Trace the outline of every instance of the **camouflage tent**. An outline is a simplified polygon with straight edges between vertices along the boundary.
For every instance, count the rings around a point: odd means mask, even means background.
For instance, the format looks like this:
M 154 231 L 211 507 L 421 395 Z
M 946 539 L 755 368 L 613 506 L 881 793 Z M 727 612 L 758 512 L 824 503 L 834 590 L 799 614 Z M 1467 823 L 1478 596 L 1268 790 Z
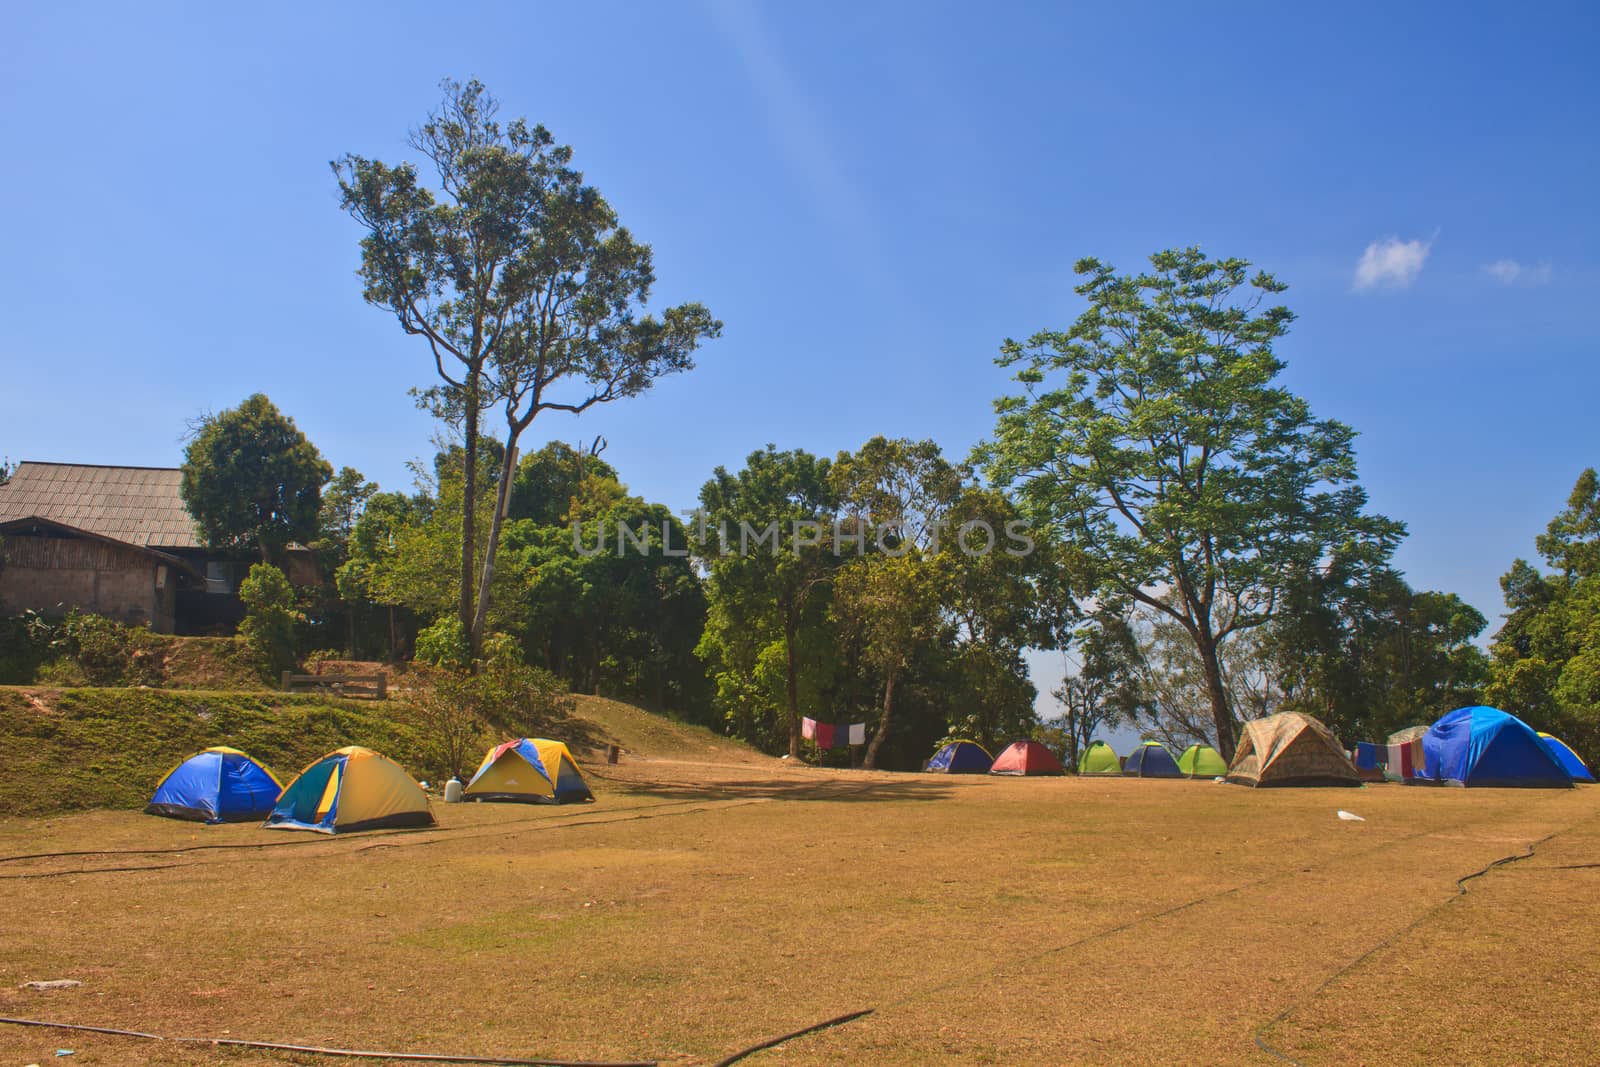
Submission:
M 1360 776 L 1331 732 L 1317 719 L 1295 712 L 1285 712 L 1245 723 L 1227 778 L 1231 782 L 1252 786 L 1307 785 L 1361 785 Z
M 1430 727 L 1424 724 L 1408 727 L 1390 734 L 1387 739 L 1387 745 L 1398 745 L 1420 740 L 1428 731 Z

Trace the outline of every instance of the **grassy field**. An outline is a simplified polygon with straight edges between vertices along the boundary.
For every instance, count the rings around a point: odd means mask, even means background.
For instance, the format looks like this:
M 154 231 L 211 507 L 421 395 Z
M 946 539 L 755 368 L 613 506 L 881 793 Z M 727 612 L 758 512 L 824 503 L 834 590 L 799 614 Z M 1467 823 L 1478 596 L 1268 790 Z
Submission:
M 0 1013 L 140 1030 L 401 1051 L 703 1064 L 767 1038 L 860 1008 L 874 1014 L 752 1056 L 749 1064 L 926 1063 L 1278 1063 L 1263 1045 L 1300 1064 L 1589 1062 L 1595 1053 L 1600 992 L 1600 791 L 1474 791 L 1393 787 L 1262 791 L 1191 781 L 953 778 L 826 771 L 788 765 L 605 701 L 588 703 L 595 731 L 630 743 L 620 766 L 587 765 L 599 803 L 579 807 L 437 806 L 440 830 L 331 837 L 176 823 L 113 810 L 0 822 Z M 78 1064 L 292 1064 L 336 1060 L 0 1026 L 0 1064 L 43 1063 L 70 1047 Z M 18 984 L 57 977 L 82 980 L 77 989 L 35 993 Z M 1465 886 L 1456 879 L 1530 849 Z M 4 859 L 89 848 L 106 854 Z M 1337 820 L 1339 807 L 1364 815 L 1365 823 Z

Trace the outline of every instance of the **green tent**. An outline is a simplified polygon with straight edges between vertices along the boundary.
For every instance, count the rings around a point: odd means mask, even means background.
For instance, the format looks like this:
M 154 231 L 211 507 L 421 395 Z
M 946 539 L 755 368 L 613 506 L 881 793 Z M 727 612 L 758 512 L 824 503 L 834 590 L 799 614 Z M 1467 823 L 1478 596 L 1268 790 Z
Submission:
M 1120 775 L 1122 770 L 1119 757 L 1108 743 L 1094 740 L 1080 756 L 1078 763 L 1078 774 L 1083 775 Z
M 1188 747 L 1177 760 L 1178 766 L 1184 775 L 1191 778 L 1205 777 L 1210 778 L 1225 776 L 1228 770 L 1227 765 L 1216 750 L 1208 745 L 1195 744 Z

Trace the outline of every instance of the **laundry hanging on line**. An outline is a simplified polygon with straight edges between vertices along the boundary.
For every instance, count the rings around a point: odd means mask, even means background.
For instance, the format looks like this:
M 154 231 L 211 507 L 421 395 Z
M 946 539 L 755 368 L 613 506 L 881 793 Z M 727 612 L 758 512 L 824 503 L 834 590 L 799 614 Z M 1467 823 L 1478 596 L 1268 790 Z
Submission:
M 803 717 L 801 733 L 804 739 L 813 740 L 819 748 L 826 749 L 851 745 L 861 745 L 866 743 L 866 728 L 864 723 L 840 724 L 821 723 L 810 717 Z

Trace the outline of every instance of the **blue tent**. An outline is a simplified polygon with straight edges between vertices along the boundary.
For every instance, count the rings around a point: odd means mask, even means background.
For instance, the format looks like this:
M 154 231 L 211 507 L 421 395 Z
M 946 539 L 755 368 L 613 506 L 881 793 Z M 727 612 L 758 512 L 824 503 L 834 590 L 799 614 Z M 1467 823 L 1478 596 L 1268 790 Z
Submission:
M 1594 783 L 1595 779 L 1592 773 L 1579 756 L 1563 741 L 1550 734 L 1541 731 L 1539 735 L 1547 748 L 1553 753 L 1575 782 Z
M 1493 707 L 1475 706 L 1455 710 L 1438 719 L 1423 737 L 1424 766 L 1417 775 L 1419 779 L 1473 786 L 1571 787 L 1572 777 L 1532 729 L 1515 717 Z
M 924 769 L 930 772 L 958 774 L 988 774 L 994 760 L 983 747 L 971 741 L 955 741 L 945 745 L 928 761 Z
M 210 823 L 262 820 L 268 815 L 282 792 L 282 787 L 270 770 L 239 750 L 215 746 L 190 757 L 171 771 L 163 780 L 145 809 L 146 813 Z
M 1145 741 L 1131 752 L 1123 766 L 1123 774 L 1128 776 L 1180 778 L 1184 776 L 1173 756 L 1161 743 L 1154 741 Z

